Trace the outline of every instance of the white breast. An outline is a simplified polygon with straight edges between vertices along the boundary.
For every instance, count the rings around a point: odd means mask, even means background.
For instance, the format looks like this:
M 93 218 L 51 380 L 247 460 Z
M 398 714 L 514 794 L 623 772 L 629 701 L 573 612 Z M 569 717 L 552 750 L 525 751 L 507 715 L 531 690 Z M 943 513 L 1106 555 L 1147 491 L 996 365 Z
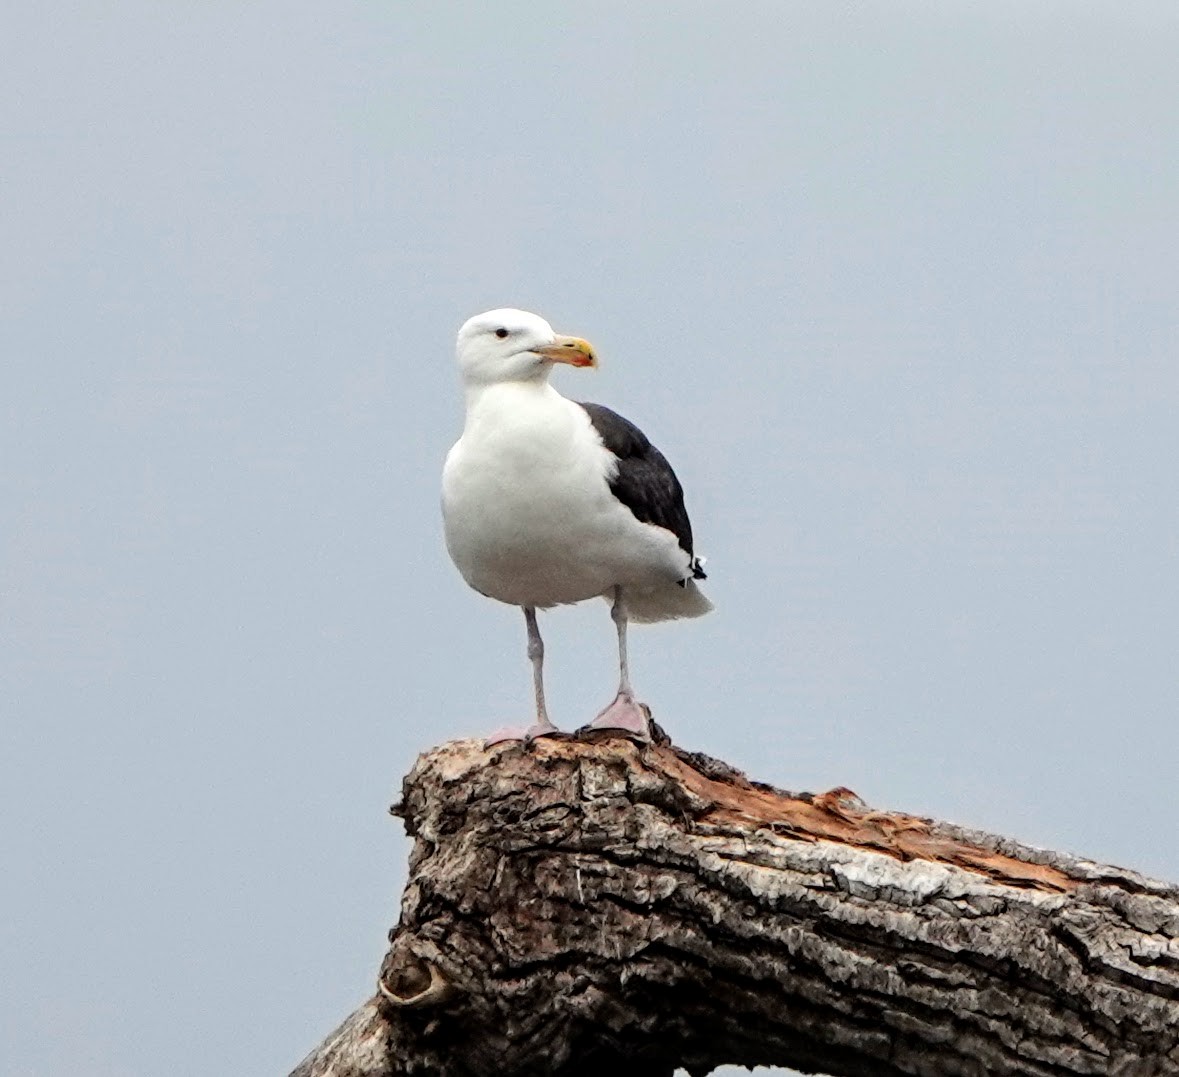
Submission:
M 516 605 L 541 607 L 578 601 L 610 592 L 615 585 L 660 583 L 681 578 L 686 557 L 669 531 L 640 523 L 610 492 L 608 481 L 615 465 L 613 456 L 603 447 L 584 410 L 543 383 L 507 383 L 488 386 L 470 394 L 464 434 L 448 455 L 443 475 L 443 513 L 448 551 L 469 585 L 491 597 Z

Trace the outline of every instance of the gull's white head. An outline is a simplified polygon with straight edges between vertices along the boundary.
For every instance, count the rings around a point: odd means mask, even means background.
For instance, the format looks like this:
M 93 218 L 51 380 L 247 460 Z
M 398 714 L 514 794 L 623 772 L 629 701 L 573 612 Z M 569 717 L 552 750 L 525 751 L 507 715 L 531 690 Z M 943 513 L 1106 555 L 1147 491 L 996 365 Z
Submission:
M 535 314 L 511 308 L 503 308 L 483 313 L 469 319 L 460 329 L 457 340 L 457 356 L 464 382 L 471 386 L 514 381 L 544 381 L 555 363 L 564 363 L 578 367 L 596 366 L 596 357 L 592 346 L 583 339 L 556 334 L 546 320 Z

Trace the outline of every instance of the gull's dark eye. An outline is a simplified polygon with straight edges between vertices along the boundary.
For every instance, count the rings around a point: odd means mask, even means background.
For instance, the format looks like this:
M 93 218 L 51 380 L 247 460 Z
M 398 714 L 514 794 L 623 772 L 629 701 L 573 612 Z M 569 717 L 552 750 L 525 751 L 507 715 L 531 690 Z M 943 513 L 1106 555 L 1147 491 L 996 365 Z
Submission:
M 501 339 L 506 338 L 509 334 L 509 329 L 502 327 L 495 330 L 495 335 Z

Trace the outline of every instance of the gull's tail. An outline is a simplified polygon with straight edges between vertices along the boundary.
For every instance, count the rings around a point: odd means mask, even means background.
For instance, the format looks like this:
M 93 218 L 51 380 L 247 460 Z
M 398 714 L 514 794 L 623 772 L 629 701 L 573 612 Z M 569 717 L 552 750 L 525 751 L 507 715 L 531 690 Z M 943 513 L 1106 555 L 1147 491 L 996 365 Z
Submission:
M 682 618 L 700 617 L 713 609 L 713 605 L 700 590 L 693 578 L 678 583 L 669 583 L 650 589 L 625 588 L 625 606 L 629 620 L 639 623 L 647 623 Z

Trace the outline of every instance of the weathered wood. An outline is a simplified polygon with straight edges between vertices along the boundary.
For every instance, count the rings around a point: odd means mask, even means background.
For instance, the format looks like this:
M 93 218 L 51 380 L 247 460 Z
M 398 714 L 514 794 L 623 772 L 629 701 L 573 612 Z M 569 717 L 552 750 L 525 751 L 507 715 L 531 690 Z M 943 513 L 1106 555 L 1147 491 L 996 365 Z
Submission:
M 543 739 L 529 748 L 455 741 L 423 754 L 405 780 L 403 800 L 394 808 L 415 840 L 400 920 L 381 970 L 378 991 L 293 1072 L 292 1077 L 400 1077 L 411 1074 L 669 1077 L 678 1066 L 700 1075 L 721 1064 L 774 1065 L 833 1075 L 1092 1075 L 1132 1077 L 1179 1074 L 1179 889 L 1124 870 L 904 814 L 870 810 L 847 790 L 800 796 L 752 783 L 722 763 L 663 744 L 641 747 L 623 739 Z

